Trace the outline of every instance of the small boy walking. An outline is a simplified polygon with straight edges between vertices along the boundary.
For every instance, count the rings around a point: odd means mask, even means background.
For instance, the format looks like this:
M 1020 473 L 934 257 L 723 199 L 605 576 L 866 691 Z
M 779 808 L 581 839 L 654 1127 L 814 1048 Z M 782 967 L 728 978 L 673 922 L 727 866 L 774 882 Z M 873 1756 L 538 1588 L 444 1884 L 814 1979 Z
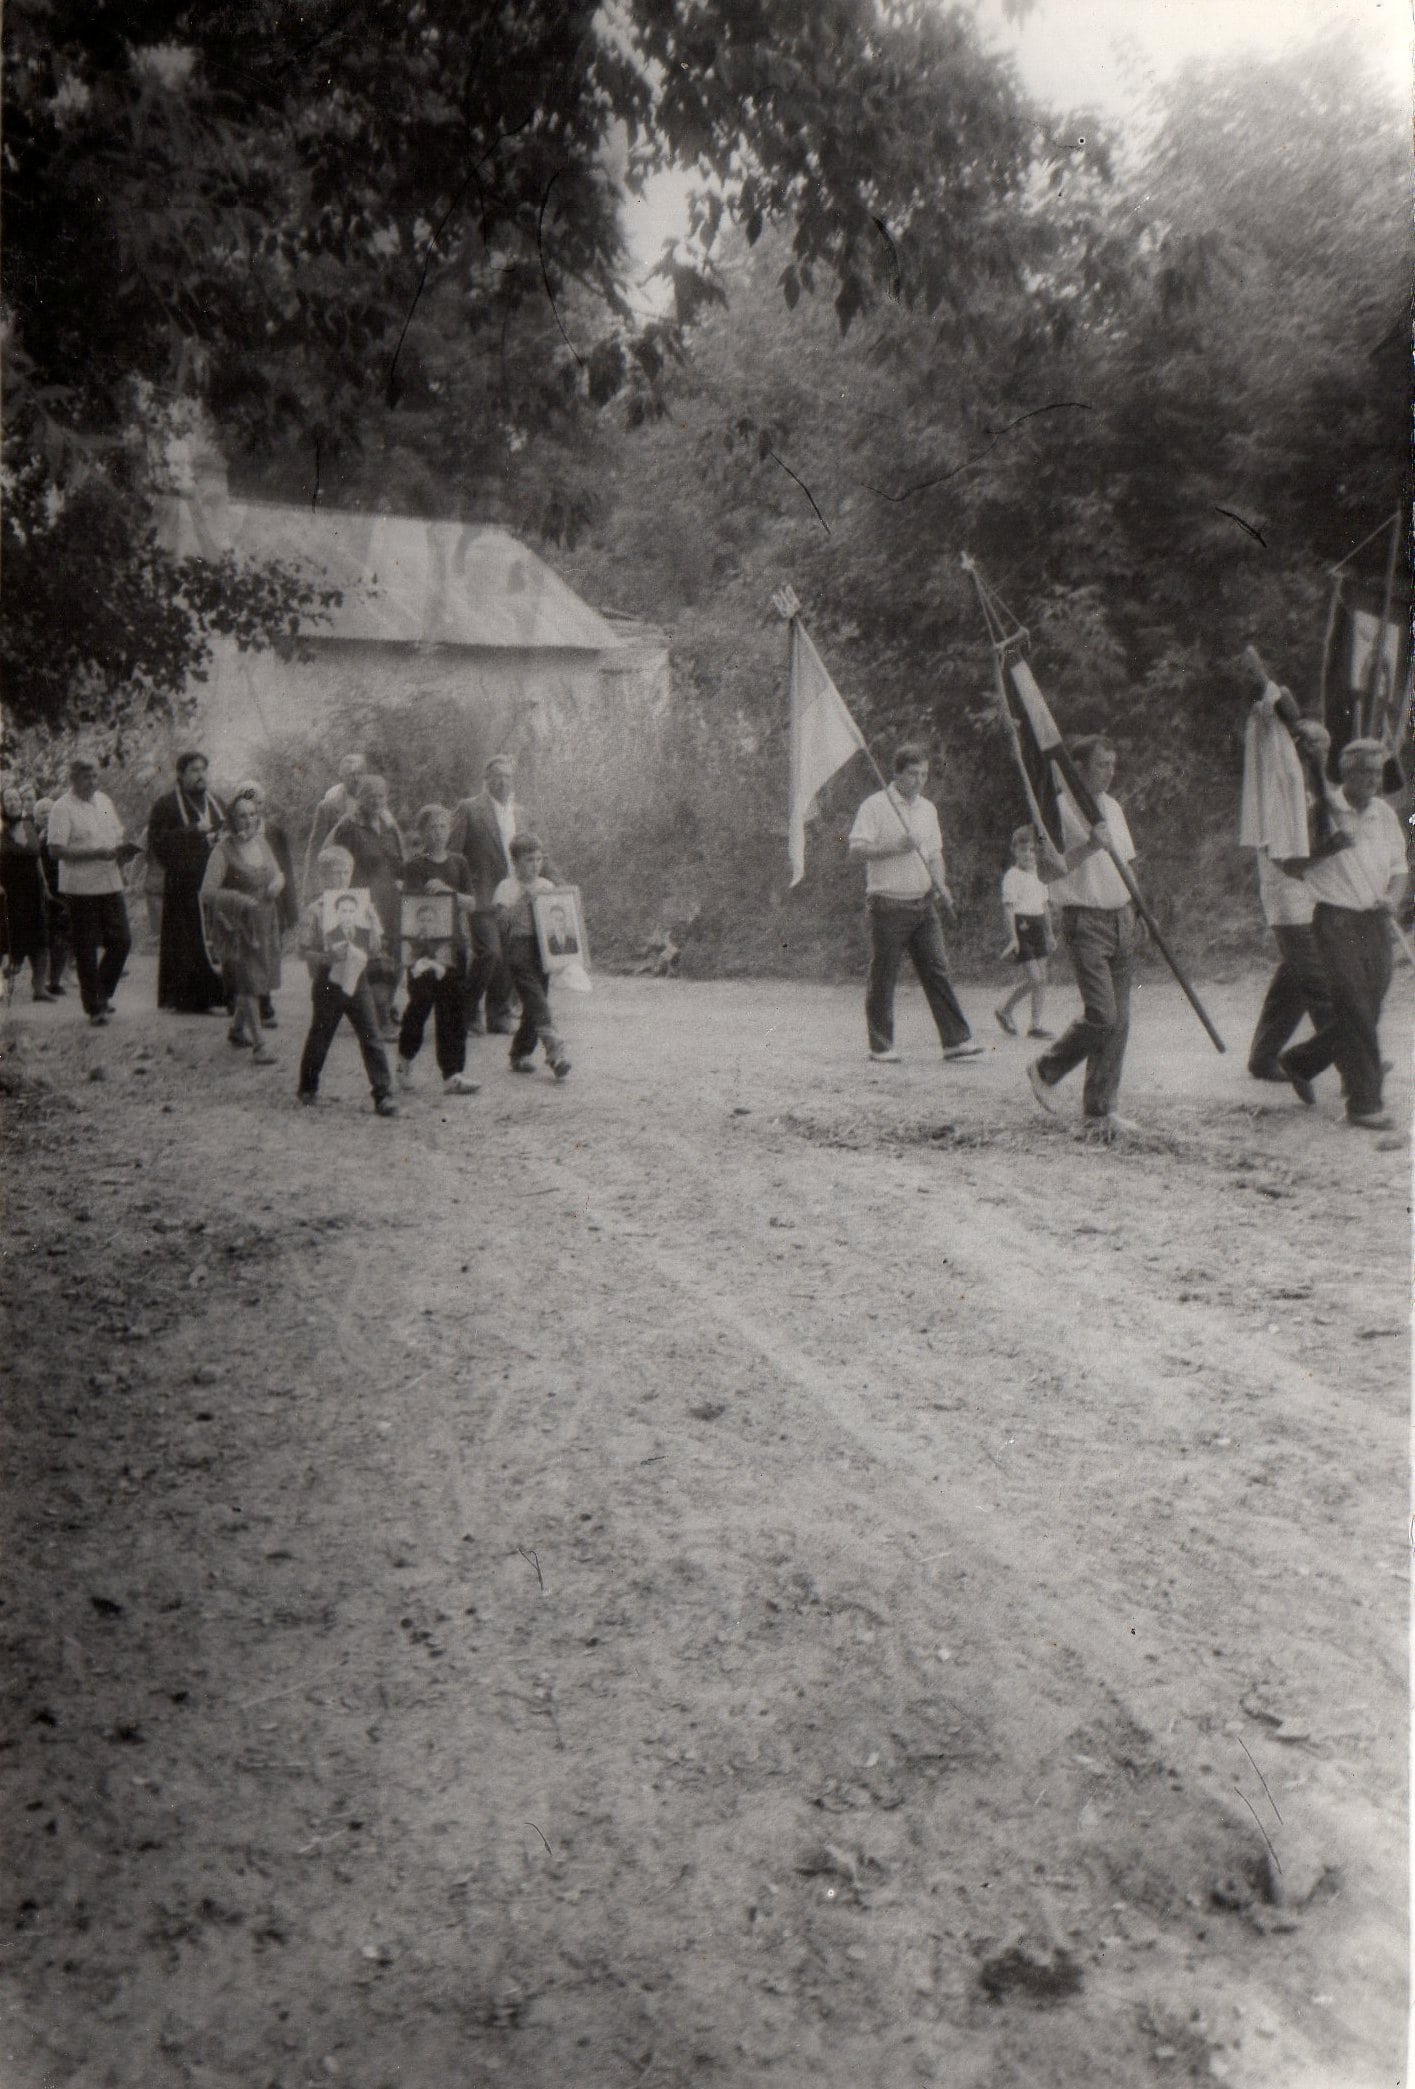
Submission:
M 1042 1026 L 1047 984 L 1047 959 L 1052 946 L 1047 888 L 1037 871 L 1037 839 L 1030 825 L 1017 828 L 1011 838 L 1012 864 L 1001 880 L 1001 901 L 1007 925 L 1008 943 L 1003 953 L 1023 968 L 1024 978 L 994 1011 L 995 1019 L 1008 1037 L 1018 1035 L 1012 1012 L 1031 995 L 1031 1021 L 1027 1036 L 1047 1040 L 1054 1034 Z
M 380 954 L 382 937 L 376 923 L 355 926 L 356 903 L 347 903 L 348 921 L 326 936 L 322 895 L 311 902 L 301 918 L 297 947 L 309 970 L 312 986 L 312 1016 L 301 1059 L 298 1094 L 301 1102 L 313 1106 L 317 1101 L 320 1076 L 330 1046 L 342 1020 L 347 1017 L 355 1033 L 369 1080 L 375 1111 L 384 1118 L 397 1116 L 388 1061 L 380 1039 L 380 1024 L 367 976 L 367 958 Z M 346 889 L 355 871 L 351 853 L 343 848 L 325 848 L 316 859 L 321 895 Z
M 495 887 L 493 905 L 500 921 L 506 964 L 521 1005 L 520 1023 L 510 1043 L 510 1070 L 529 1074 L 537 1040 L 543 1045 L 547 1064 L 558 1081 L 566 1079 L 572 1068 L 554 1024 L 548 996 L 549 977 L 542 963 L 536 935 L 532 901 L 536 894 L 555 890 L 551 881 L 542 875 L 543 853 L 539 840 L 532 834 L 519 834 L 510 842 L 511 875 Z
M 436 1060 L 446 1094 L 476 1095 L 479 1085 L 466 1076 L 466 916 L 473 903 L 473 884 L 465 859 L 448 851 L 453 816 L 447 808 L 434 804 L 424 807 L 415 821 L 420 850 L 404 866 L 403 898 L 453 894 L 454 939 L 450 944 L 437 936 L 431 922 L 436 910 L 414 911 L 414 931 L 407 948 L 407 1000 L 399 1031 L 396 1067 L 399 1089 L 413 1090 L 413 1065 L 421 1048 L 429 1013 L 433 1017 Z

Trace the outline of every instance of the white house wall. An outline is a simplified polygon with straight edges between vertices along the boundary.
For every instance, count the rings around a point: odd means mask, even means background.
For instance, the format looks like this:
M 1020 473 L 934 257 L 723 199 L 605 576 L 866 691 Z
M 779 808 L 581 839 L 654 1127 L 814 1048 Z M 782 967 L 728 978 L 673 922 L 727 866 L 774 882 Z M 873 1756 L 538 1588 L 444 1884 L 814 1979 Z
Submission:
M 350 703 L 398 706 L 419 700 L 456 700 L 476 726 L 475 743 L 502 746 L 530 756 L 570 732 L 580 707 L 604 704 L 657 709 L 666 690 L 667 667 L 636 660 L 634 674 L 601 672 L 599 655 L 516 651 L 494 652 L 335 640 L 311 641 L 303 658 L 285 662 L 269 651 L 241 652 L 232 641 L 215 641 L 207 682 L 193 686 L 199 704 L 193 729 L 182 734 L 207 750 L 215 774 L 227 780 L 247 771 L 270 744 L 292 733 L 314 732 Z

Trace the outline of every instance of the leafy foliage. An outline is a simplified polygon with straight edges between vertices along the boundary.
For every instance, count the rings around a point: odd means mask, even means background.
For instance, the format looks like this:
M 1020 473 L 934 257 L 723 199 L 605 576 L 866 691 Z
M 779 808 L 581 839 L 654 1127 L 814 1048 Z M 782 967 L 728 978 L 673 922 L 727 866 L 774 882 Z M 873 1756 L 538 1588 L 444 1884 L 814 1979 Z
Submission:
M 588 593 L 672 622 L 682 642 L 684 693 L 705 707 L 725 763 L 748 720 L 784 808 L 784 652 L 768 596 L 790 581 L 846 699 L 882 756 L 905 734 L 931 743 L 973 955 L 989 947 L 999 855 L 1022 806 L 998 728 L 982 624 L 958 555 L 969 549 L 1030 629 L 1033 663 L 1070 731 L 1104 728 L 1121 743 L 1123 782 L 1161 909 L 1185 905 L 1187 938 L 1208 941 L 1231 916 L 1236 874 L 1230 824 L 1245 690 L 1235 665 L 1251 637 L 1309 704 L 1316 696 L 1328 564 L 1398 504 L 1409 400 L 1405 359 L 1372 357 L 1401 311 L 1410 274 L 1399 113 L 1343 44 L 1237 70 L 1195 69 L 1174 83 L 1148 156 L 1106 182 L 1090 165 L 1017 202 L 1033 267 L 1026 280 L 974 288 L 966 328 L 920 299 L 879 302 L 843 340 L 823 300 L 802 296 L 784 323 L 774 296 L 787 242 L 771 234 L 728 266 L 729 306 L 695 328 L 691 364 L 673 379 L 673 415 L 617 451 L 614 512 L 570 567 Z M 782 903 L 846 930 L 828 808 L 808 884 Z M 724 846 L 721 879 L 750 851 L 766 893 L 781 895 L 786 860 L 774 812 L 768 828 Z M 1296 193 L 1286 178 L 1295 126 L 1305 150 Z M 779 940 L 770 910 L 759 921 L 763 962 Z M 865 777 L 843 779 L 841 801 L 862 795 Z
M 118 472 L 91 471 L 61 487 L 42 455 L 19 452 L 5 487 L 2 548 L 7 599 L 0 639 L 9 728 L 103 725 L 127 730 L 149 713 L 177 716 L 191 705 L 188 678 L 203 679 L 213 633 L 233 639 L 241 647 L 296 644 L 302 620 L 318 616 L 338 599 L 336 592 L 284 565 L 245 565 L 229 554 L 213 559 L 175 556 L 161 544 L 146 501 Z

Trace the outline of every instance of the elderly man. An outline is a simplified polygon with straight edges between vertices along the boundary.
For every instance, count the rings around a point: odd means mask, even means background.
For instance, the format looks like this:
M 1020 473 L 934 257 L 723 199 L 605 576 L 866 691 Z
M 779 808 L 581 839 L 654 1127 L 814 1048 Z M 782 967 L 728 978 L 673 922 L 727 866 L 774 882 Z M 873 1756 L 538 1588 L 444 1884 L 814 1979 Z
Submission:
M 469 919 L 471 959 L 466 983 L 468 1030 L 509 1034 L 516 1026 L 512 1016 L 512 985 L 504 958 L 500 930 L 491 900 L 497 886 L 511 873 L 510 846 L 523 822 L 514 796 L 515 762 L 505 754 L 492 757 L 485 765 L 483 790 L 456 804 L 449 844 L 450 853 L 464 857 L 471 874 L 474 902 Z M 480 1012 L 484 995 L 486 1012 L 484 1026 Z
M 334 827 L 356 808 L 358 782 L 365 770 L 365 758 L 358 753 L 343 755 L 338 764 L 338 781 L 327 790 L 317 805 L 303 865 L 303 887 L 308 890 L 314 864 Z
M 847 844 L 851 855 L 865 862 L 870 957 L 866 996 L 868 1054 L 874 1063 L 897 1063 L 899 1055 L 894 1046 L 894 995 L 902 957 L 907 949 L 935 1022 L 946 1059 L 961 1060 L 981 1055 L 983 1048 L 974 1040 L 951 983 L 936 898 L 953 914 L 953 899 L 946 880 L 940 827 L 935 806 L 921 795 L 929 767 L 921 749 L 905 744 L 894 753 L 892 784 L 861 803 Z
M 1071 807 L 1063 800 L 1064 876 L 1050 883 L 1050 898 L 1063 909 L 1063 930 L 1083 1003 L 1082 1015 L 1027 1070 L 1029 1083 L 1041 1108 L 1056 1113 L 1050 1090 L 1084 1060 L 1083 1115 L 1088 1133 L 1107 1138 L 1130 1127 L 1114 1113 L 1129 1030 L 1133 958 L 1138 936 L 1136 909 L 1115 861 L 1133 862 L 1135 851 L 1123 810 L 1108 791 L 1117 767 L 1114 749 L 1100 736 L 1084 736 L 1073 743 L 1073 758 L 1101 816 L 1089 835 Z
M 1405 888 L 1407 869 L 1404 832 L 1396 813 L 1379 795 L 1388 750 L 1376 739 L 1349 741 L 1338 760 L 1342 788 L 1330 801 L 1336 826 L 1350 845 L 1311 863 L 1302 877 L 1313 904 L 1312 933 L 1325 976 L 1331 1012 L 1329 1021 L 1310 1039 L 1282 1053 L 1278 1064 L 1304 1105 L 1315 1103 L 1314 1080 L 1334 1062 L 1342 1077 L 1348 1124 L 1371 1132 L 1389 1129 L 1391 1121 L 1382 1108 L 1383 1065 L 1377 1027 L 1392 972 L 1391 916 Z
M 120 865 L 137 850 L 124 839 L 122 826 L 111 800 L 97 788 L 98 764 L 84 755 L 70 762 L 70 788 L 57 799 L 48 818 L 47 846 L 58 868 L 59 890 L 68 912 L 71 943 L 84 1012 L 95 1027 L 107 1024 L 112 1012 L 111 1002 L 130 951 L 130 933 Z

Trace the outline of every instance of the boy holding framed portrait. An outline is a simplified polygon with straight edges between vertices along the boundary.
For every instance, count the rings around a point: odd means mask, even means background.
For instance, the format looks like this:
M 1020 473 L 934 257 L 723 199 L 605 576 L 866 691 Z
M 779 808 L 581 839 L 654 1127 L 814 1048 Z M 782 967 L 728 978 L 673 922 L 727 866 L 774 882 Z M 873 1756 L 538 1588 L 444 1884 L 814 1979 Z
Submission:
M 464 859 L 448 850 L 453 815 L 442 805 L 427 805 L 416 818 L 420 850 L 405 865 L 400 925 L 403 963 L 406 970 L 407 999 L 398 1037 L 397 1076 L 401 1090 L 414 1088 L 412 1066 L 421 1048 L 429 1014 L 433 1017 L 435 1056 L 446 1094 L 475 1095 L 479 1085 L 466 1077 L 466 914 L 472 903 L 471 877 Z
M 496 887 L 492 900 L 500 918 L 507 967 L 521 1005 L 520 1023 L 510 1043 L 510 1070 L 529 1074 L 538 1040 L 544 1049 L 546 1062 L 557 1081 L 563 1081 L 572 1069 L 553 1019 L 548 992 L 553 973 L 583 962 L 584 936 L 576 888 L 556 888 L 541 872 L 544 859 L 540 841 L 532 834 L 519 834 L 510 842 L 511 874 Z M 558 906 L 554 935 L 558 948 L 551 951 L 551 895 Z

